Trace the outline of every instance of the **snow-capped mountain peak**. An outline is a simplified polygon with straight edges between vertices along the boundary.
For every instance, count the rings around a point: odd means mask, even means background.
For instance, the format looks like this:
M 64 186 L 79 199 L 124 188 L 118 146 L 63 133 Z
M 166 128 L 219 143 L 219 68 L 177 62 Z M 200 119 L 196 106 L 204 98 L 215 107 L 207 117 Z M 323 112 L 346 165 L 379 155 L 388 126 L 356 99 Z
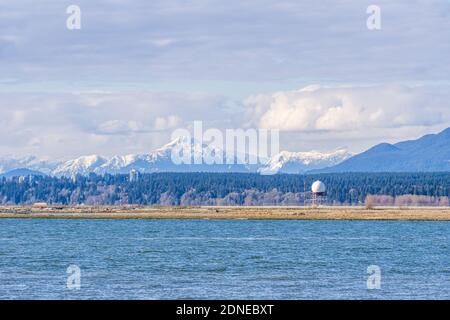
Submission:
M 57 166 L 60 163 L 46 160 L 41 160 L 34 156 L 28 156 L 20 158 L 8 157 L 0 157 L 0 173 L 4 173 L 13 170 L 21 168 L 26 168 L 33 171 L 38 171 L 46 174 L 50 174 Z
M 283 151 L 269 159 L 258 171 L 263 174 L 286 173 L 303 173 L 310 170 L 327 167 L 330 166 L 335 165 L 351 157 L 351 153 L 344 149 L 340 149 L 333 152 L 325 153 L 317 151 L 301 152 L 295 152 Z
M 4 161 L 0 160 L 0 169 L 6 171 L 18 168 L 26 168 L 52 175 L 70 177 L 78 174 L 86 176 L 90 173 L 103 174 L 118 174 L 129 173 L 132 169 L 142 173 L 163 172 L 256 172 L 263 174 L 286 173 L 301 173 L 311 170 L 330 166 L 340 163 L 352 155 L 343 148 L 330 153 L 322 153 L 317 151 L 303 152 L 294 152 L 284 151 L 268 159 L 266 163 L 255 165 L 251 165 L 245 162 L 246 156 L 240 153 L 233 158 L 221 149 L 197 141 L 190 137 L 185 136 L 176 138 L 167 144 L 147 154 L 138 154 L 118 155 L 108 158 L 97 155 L 83 156 L 51 166 L 32 157 L 15 162 L 10 160 Z M 183 156 L 183 163 L 179 164 L 173 161 L 173 154 Z M 215 161 L 212 165 L 206 158 L 213 159 L 223 159 L 222 164 Z M 237 162 L 237 158 L 245 160 Z
M 100 167 L 108 161 L 106 158 L 96 155 L 91 155 L 87 156 L 83 156 L 72 160 L 70 160 L 59 165 L 56 169 L 52 171 L 52 175 L 61 176 L 61 175 L 68 176 L 76 175 L 77 174 L 86 175 L 92 172 L 95 172 L 96 168 Z

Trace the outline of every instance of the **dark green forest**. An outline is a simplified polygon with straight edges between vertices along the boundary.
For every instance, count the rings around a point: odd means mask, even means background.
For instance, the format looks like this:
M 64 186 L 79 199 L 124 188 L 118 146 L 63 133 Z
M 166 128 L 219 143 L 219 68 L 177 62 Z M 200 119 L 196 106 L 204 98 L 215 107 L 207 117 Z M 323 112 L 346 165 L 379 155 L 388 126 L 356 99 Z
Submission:
M 268 176 L 242 173 L 156 173 L 140 175 L 136 181 L 130 181 L 128 175 L 101 175 L 78 176 L 74 178 L 40 176 L 0 178 L 0 203 L 4 205 L 25 204 L 32 204 L 36 202 L 46 202 L 50 204 L 73 205 L 79 204 L 94 205 L 111 205 L 128 204 L 151 205 L 302 205 L 308 197 L 307 191 L 315 180 L 322 180 L 327 186 L 327 203 L 334 205 L 356 205 L 365 203 L 367 195 L 380 195 L 387 205 L 397 197 L 409 195 L 414 200 L 416 196 L 429 204 L 447 205 L 450 191 L 450 173 L 358 173 L 299 175 L 284 174 Z

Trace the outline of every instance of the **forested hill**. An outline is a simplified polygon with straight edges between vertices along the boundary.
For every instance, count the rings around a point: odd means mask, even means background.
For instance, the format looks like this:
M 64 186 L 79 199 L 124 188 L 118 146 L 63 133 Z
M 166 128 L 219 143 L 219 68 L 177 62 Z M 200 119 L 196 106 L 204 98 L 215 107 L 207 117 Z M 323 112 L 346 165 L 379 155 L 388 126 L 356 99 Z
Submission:
M 394 144 L 383 143 L 375 146 L 368 150 L 338 164 L 332 167 L 317 170 L 317 173 L 358 172 L 403 172 L 407 171 L 412 172 L 450 172 L 450 128 L 447 129 L 437 134 L 432 134 L 426 135 L 416 140 L 405 141 Z
M 265 176 L 256 174 L 236 173 L 159 173 L 141 175 L 131 182 L 128 175 L 107 175 L 101 176 L 93 174 L 87 177 L 79 176 L 75 179 L 50 177 L 30 177 L 0 178 L 0 203 L 4 205 L 9 204 L 30 204 L 43 201 L 52 204 L 109 204 L 176 205 L 302 205 L 304 200 L 304 190 L 308 191 L 313 181 L 320 179 L 326 184 L 329 204 L 363 204 L 367 195 L 384 195 L 393 197 L 403 195 L 419 195 L 434 197 L 444 204 L 448 203 L 448 198 L 450 191 L 450 173 L 359 173 L 303 175 L 279 175 Z

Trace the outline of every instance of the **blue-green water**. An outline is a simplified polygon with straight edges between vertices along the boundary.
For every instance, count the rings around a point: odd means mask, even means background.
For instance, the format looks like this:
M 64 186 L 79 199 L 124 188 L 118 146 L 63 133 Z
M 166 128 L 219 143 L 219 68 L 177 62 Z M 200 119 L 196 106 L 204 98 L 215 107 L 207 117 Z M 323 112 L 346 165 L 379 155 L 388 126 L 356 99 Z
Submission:
M 450 299 L 450 222 L 330 221 L 259 221 L 171 220 L 100 220 L 0 219 L 0 299 L 7 299 L 217 299 L 420 299 Z M 368 265 L 378 265 L 381 270 L 381 290 L 367 290 Z M 67 289 L 68 265 L 78 265 L 81 271 L 81 289 Z

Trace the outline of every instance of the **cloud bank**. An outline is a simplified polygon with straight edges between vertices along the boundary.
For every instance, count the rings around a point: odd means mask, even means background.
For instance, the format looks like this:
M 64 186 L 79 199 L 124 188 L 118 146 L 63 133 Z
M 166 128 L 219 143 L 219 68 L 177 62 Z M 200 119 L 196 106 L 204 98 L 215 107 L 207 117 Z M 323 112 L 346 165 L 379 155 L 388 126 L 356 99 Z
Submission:
M 76 1 L 82 12 L 82 29 L 78 31 L 66 30 L 66 9 L 72 2 L 65 1 L 41 0 L 38 5 L 32 0 L 17 1 L 0 1 L 0 53 L 2 68 L 0 79 L 17 85 L 37 81 L 76 83 L 80 85 L 130 82 L 141 85 L 159 86 L 164 81 L 169 86 L 189 87 L 194 81 L 206 90 L 219 86 L 221 91 L 230 93 L 243 85 L 260 91 L 264 82 L 273 85 L 280 82 L 301 81 L 305 84 L 320 82 L 359 82 L 446 81 L 450 72 L 450 2 L 446 0 L 380 0 L 375 3 L 381 8 L 382 30 L 370 31 L 366 28 L 367 8 L 373 1 L 326 0 L 322 1 L 272 0 L 226 1 L 172 0 L 138 1 L 124 0 Z M 241 82 L 237 87 L 229 82 Z
M 253 124 L 259 127 L 270 129 L 279 128 L 290 131 L 311 131 L 315 130 L 340 131 L 391 128 L 396 128 L 412 126 L 430 126 L 444 124 L 448 121 L 448 113 L 449 104 L 443 97 L 443 93 L 429 92 L 422 88 L 412 88 L 401 86 L 349 87 L 339 88 L 323 88 L 316 86 L 311 86 L 295 91 L 278 92 L 268 95 L 262 95 L 252 96 L 246 99 L 245 103 L 249 108 Z
M 332 150 L 345 145 L 352 151 L 359 151 L 381 141 L 397 141 L 440 130 L 450 125 L 450 99 L 447 87 L 411 87 L 392 85 L 361 87 L 322 87 L 315 85 L 296 90 L 252 95 L 240 101 L 231 101 L 224 96 L 202 93 L 163 93 L 141 92 L 113 93 L 109 92 L 81 93 L 0 94 L 0 142 L 2 154 L 37 155 L 65 158 L 94 153 L 105 155 L 148 152 L 169 141 L 171 133 L 177 128 L 190 128 L 195 120 L 202 120 L 205 128 L 254 128 L 277 129 L 281 131 L 281 147 L 292 151 L 323 150 Z
M 224 98 L 216 95 L 197 93 L 161 93 L 143 92 L 121 93 L 79 93 L 0 93 L 0 136 L 1 154 L 21 155 L 22 156 L 30 154 L 64 158 L 95 153 L 107 155 L 149 151 L 167 142 L 172 131 L 178 127 L 188 127 L 194 120 L 201 119 L 211 125 L 216 125 L 215 121 L 226 108 Z M 226 120 L 221 120 L 219 125 L 228 125 Z
M 380 0 L 375 3 L 381 8 L 381 30 L 369 31 L 366 26 L 367 8 L 373 1 L 328 0 L 320 1 L 275 0 L 222 1 L 182 0 L 78 0 L 82 15 L 81 30 L 71 31 L 66 28 L 66 8 L 74 3 L 70 1 L 40 0 L 0 1 L 0 155 L 34 155 L 65 158 L 94 153 L 107 155 L 150 151 L 166 142 L 175 128 L 191 126 L 193 120 L 204 120 L 205 126 L 222 129 L 248 127 L 281 129 L 281 148 L 296 151 L 318 150 L 327 151 L 344 146 L 356 152 L 382 141 L 392 142 L 412 138 L 450 126 L 449 107 L 450 77 L 450 0 Z

